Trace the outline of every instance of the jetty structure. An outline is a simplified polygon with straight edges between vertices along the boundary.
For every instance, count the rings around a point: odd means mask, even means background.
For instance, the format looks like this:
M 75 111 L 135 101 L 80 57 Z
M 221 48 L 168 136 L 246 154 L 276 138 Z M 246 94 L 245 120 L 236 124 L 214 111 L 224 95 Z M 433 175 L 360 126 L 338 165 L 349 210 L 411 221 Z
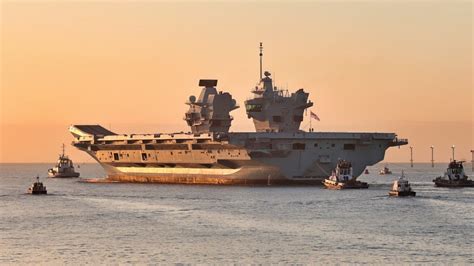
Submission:
M 247 116 L 253 120 L 256 132 L 230 132 L 233 117 L 229 113 L 240 107 L 229 92 L 217 91 L 217 80 L 203 79 L 198 82 L 201 89 L 199 97 L 190 96 L 186 103 L 189 107 L 184 118 L 191 132 L 144 134 L 118 134 L 98 125 L 71 125 L 69 130 L 75 138 L 72 145 L 89 154 L 104 168 L 110 181 L 135 182 L 241 185 L 294 184 L 320 185 L 323 180 L 328 177 L 341 158 L 351 162 L 354 176 L 359 176 L 367 166 L 372 165 L 384 159 L 385 152 L 388 148 L 407 144 L 408 140 L 398 138 L 395 133 L 357 132 L 306 132 L 300 129 L 305 110 L 315 104 L 309 100 L 309 93 L 302 88 L 291 93 L 274 86 L 270 71 L 262 72 L 263 46 L 260 44 L 260 82 L 251 90 L 253 97 L 244 102 Z M 169 94 L 161 96 L 174 100 Z

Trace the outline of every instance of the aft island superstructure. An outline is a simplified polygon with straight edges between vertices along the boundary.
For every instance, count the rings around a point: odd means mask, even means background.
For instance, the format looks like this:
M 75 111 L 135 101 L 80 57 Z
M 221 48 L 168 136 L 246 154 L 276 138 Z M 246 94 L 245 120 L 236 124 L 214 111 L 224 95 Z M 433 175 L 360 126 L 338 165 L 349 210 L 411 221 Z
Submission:
M 265 72 L 259 83 L 252 91 L 255 96 L 244 103 L 248 117 L 253 119 L 256 132 L 228 132 L 233 118 L 229 113 L 239 107 L 230 94 L 216 90 L 217 80 L 200 80 L 199 85 L 203 88 L 199 97 L 190 96 L 186 104 L 190 106 L 184 117 L 191 131 L 187 133 L 145 134 L 116 134 L 98 125 L 74 125 L 69 128 L 75 138 L 73 145 L 89 154 L 103 166 L 108 175 L 108 179 L 115 181 L 130 182 L 182 183 L 193 184 L 319 184 L 331 173 L 340 159 L 352 162 L 354 176 L 360 175 L 368 165 L 372 165 L 384 159 L 386 148 L 408 144 L 406 139 L 398 139 L 395 133 L 328 132 L 307 132 L 300 130 L 304 111 L 314 104 L 308 100 L 309 94 L 300 89 L 290 94 L 273 86 L 270 72 Z

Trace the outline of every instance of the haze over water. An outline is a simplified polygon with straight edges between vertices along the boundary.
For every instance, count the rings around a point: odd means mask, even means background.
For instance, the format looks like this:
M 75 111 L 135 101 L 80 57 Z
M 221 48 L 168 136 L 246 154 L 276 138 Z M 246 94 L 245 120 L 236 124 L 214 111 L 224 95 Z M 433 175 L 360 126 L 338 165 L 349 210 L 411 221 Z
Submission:
M 43 179 L 50 195 L 34 196 L 24 194 L 38 172 L 44 175 L 49 164 L 0 164 L 0 263 L 68 263 L 73 264 L 94 263 L 154 263 L 158 262 L 179 263 L 340 263 L 435 263 L 474 264 L 472 244 L 474 228 L 474 188 L 457 189 L 435 188 L 430 180 L 444 171 L 446 164 L 437 164 L 433 170 L 429 164 L 416 164 L 413 169 L 407 164 L 390 164 L 395 175 L 379 176 L 376 172 L 385 165 L 370 167 L 371 175 L 361 175 L 361 180 L 369 182 L 370 188 L 366 190 L 329 191 L 319 187 L 241 187 L 144 184 L 100 184 L 80 183 L 75 179 Z M 416 198 L 389 198 L 387 194 L 391 183 L 400 173 L 403 168 L 417 194 Z M 80 168 L 83 178 L 93 178 L 105 176 L 98 164 L 83 164 Z M 472 177 L 469 163 L 466 172 Z
M 436 146 L 436 161 L 450 161 L 450 145 L 456 145 L 458 158 L 469 159 L 474 142 L 472 66 L 472 1 L 353 1 L 297 2 L 293 1 L 263 2 L 227 2 L 67 1 L 1 1 L 0 139 L 0 162 L 54 162 L 62 143 L 70 143 L 72 139 L 67 129 L 70 124 L 101 124 L 119 133 L 149 133 L 189 131 L 183 118 L 188 97 L 199 93 L 198 80 L 203 77 L 219 79 L 218 89 L 230 92 L 242 107 L 233 112 L 232 131 L 254 131 L 252 121 L 247 118 L 243 104 L 259 79 L 258 43 L 264 43 L 264 69 L 271 72 L 278 87 L 292 91 L 303 87 L 315 104 L 312 109 L 322 120 L 313 124 L 316 131 L 360 131 L 395 132 L 414 146 L 416 161 L 430 161 L 430 145 Z M 408 146 L 387 151 L 387 160 L 405 162 L 410 158 Z M 93 162 L 89 155 L 70 148 L 67 152 L 77 161 Z M 309 115 L 301 125 L 307 131 Z

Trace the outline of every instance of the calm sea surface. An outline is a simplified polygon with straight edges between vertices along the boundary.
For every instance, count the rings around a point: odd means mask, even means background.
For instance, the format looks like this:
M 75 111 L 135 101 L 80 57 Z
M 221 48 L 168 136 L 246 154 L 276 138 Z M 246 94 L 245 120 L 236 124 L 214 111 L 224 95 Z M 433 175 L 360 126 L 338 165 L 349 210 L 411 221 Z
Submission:
M 137 184 L 99 184 L 81 183 L 76 179 L 42 179 L 50 194 L 46 196 L 32 196 L 24 193 L 37 174 L 44 176 L 50 164 L 0 164 L 0 264 L 76 263 L 233 263 L 412 263 L 474 263 L 474 188 L 453 189 L 435 188 L 430 180 L 443 172 L 447 164 L 437 164 L 434 169 L 428 164 L 417 164 L 411 169 L 408 164 L 389 164 L 395 175 L 380 176 L 376 173 L 383 165 L 370 166 L 371 174 L 361 176 L 360 180 L 369 182 L 370 188 L 366 190 L 329 191 L 319 187 L 243 187 Z M 398 174 L 404 169 L 417 194 L 416 198 L 389 198 L 387 192 Z M 98 164 L 82 164 L 79 170 L 83 178 L 95 178 L 105 176 Z M 472 179 L 469 163 L 465 168 Z

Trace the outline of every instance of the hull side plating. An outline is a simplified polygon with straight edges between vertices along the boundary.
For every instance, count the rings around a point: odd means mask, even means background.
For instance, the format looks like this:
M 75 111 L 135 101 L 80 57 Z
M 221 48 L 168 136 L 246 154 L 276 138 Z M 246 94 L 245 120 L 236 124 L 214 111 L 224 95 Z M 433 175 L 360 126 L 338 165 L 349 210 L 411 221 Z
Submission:
M 84 141 L 76 140 L 73 145 L 88 153 L 100 163 L 106 171 L 109 180 L 123 182 L 175 183 L 184 184 L 261 185 L 291 184 L 300 185 L 320 185 L 323 180 L 328 177 L 340 159 L 352 161 L 354 176 L 359 176 L 367 166 L 383 160 L 387 147 L 405 144 L 395 139 L 395 135 L 390 133 L 295 133 L 286 135 L 281 133 L 230 133 L 224 137 L 207 134 L 198 136 L 193 134 L 137 136 L 116 135 L 90 139 Z

